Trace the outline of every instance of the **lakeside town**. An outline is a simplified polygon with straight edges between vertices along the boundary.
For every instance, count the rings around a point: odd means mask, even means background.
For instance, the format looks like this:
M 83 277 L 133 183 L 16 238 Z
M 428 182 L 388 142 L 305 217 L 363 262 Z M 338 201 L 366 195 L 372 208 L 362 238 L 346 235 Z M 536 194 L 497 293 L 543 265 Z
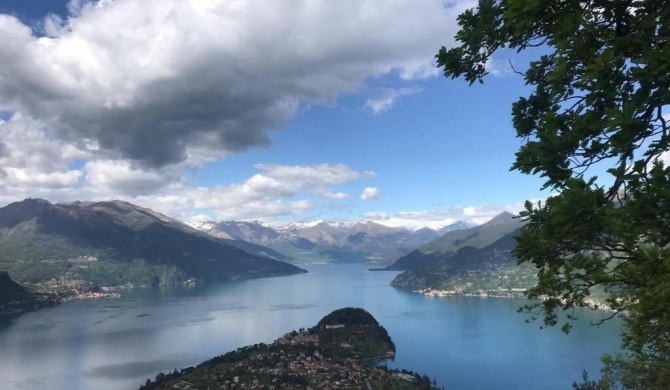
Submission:
M 475 290 L 471 291 L 457 290 L 442 290 L 430 288 L 414 290 L 413 292 L 429 297 L 448 297 L 453 296 L 476 297 L 481 297 L 486 298 L 486 297 L 509 298 L 524 298 L 525 296 L 526 289 L 522 288 L 501 289 L 491 290 Z
M 139 390 L 163 389 L 202 390 L 230 390 L 285 390 L 350 389 L 372 390 L 399 389 L 437 389 L 436 385 L 426 376 L 421 376 L 410 371 L 391 369 L 379 364 L 395 357 L 395 348 L 388 334 L 368 312 L 364 312 L 372 320 L 368 323 L 333 323 L 323 324 L 323 319 L 317 327 L 287 333 L 270 344 L 258 344 L 238 349 L 199 365 L 171 373 L 158 375 L 155 381 L 148 380 Z M 352 311 L 362 309 L 339 309 Z

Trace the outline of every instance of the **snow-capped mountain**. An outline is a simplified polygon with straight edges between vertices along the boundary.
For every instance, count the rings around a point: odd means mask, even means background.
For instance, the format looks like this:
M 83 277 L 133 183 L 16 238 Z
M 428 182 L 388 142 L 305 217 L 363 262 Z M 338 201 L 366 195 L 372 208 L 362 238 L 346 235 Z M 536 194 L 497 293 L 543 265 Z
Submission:
M 256 244 L 266 246 L 304 262 L 322 261 L 337 262 L 368 262 L 389 263 L 408 252 L 440 236 L 440 232 L 427 228 L 419 229 L 414 231 L 404 228 L 390 227 L 371 221 L 348 222 L 316 220 L 295 222 L 283 226 L 275 227 L 257 221 L 251 222 L 236 221 L 202 222 L 190 225 L 218 237 L 247 241 Z M 470 226 L 464 222 L 458 222 L 441 229 L 447 231 Z
M 354 223 L 335 221 L 317 220 L 312 221 L 299 221 L 280 226 L 274 227 L 275 230 L 280 231 L 292 231 L 296 230 L 298 231 L 307 229 L 312 228 L 316 226 L 324 224 L 337 229 L 345 229 L 350 227 L 354 225 Z

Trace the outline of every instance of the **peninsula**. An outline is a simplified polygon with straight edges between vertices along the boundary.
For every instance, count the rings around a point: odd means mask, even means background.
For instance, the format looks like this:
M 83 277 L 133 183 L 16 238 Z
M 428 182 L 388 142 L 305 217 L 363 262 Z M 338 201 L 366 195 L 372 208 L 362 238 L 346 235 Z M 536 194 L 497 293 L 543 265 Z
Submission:
M 395 357 L 395 346 L 387 332 L 369 312 L 359 308 L 343 308 L 328 314 L 314 327 L 291 332 L 284 335 L 270 344 L 258 344 L 237 349 L 192 367 L 166 374 L 159 373 L 154 381 L 148 380 L 138 390 L 167 389 L 250 389 L 276 390 L 291 389 L 295 390 L 322 389 L 420 389 L 437 390 L 436 383 L 429 378 L 406 370 L 391 369 L 377 364 Z

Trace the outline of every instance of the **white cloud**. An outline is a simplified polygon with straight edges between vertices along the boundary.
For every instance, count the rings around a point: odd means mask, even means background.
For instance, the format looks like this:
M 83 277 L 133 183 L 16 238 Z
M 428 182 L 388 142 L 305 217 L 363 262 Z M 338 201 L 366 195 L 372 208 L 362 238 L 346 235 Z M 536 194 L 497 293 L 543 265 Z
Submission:
M 384 212 L 371 212 L 364 214 L 364 218 L 387 226 L 396 227 L 404 227 L 414 229 L 425 227 L 429 227 L 434 229 L 438 229 L 458 221 L 464 221 L 475 224 L 483 224 L 502 212 L 506 211 L 516 214 L 523 209 L 524 202 L 502 205 L 460 206 L 445 209 L 413 211 L 403 211 L 391 214 Z M 534 203 L 538 200 L 532 200 Z
M 46 189 L 54 189 L 71 187 L 77 185 L 82 174 L 80 170 L 70 170 L 63 172 L 40 173 L 18 168 L 6 167 L 2 169 L 4 177 L 3 181 L 7 184 L 17 186 L 34 186 Z
M 514 72 L 509 62 L 500 60 L 497 60 L 493 58 L 489 58 L 484 65 L 487 72 L 491 75 L 495 77 L 500 77 L 512 75 Z
M 420 88 L 411 88 L 390 89 L 385 90 L 377 97 L 373 99 L 368 99 L 365 104 L 365 107 L 369 109 L 374 113 L 379 113 L 391 109 L 394 105 L 401 97 L 413 95 L 422 91 Z
M 357 171 L 346 165 L 342 164 L 331 165 L 327 164 L 319 164 L 307 166 L 289 166 L 266 164 L 259 164 L 254 166 L 263 172 L 254 175 L 242 183 L 229 186 L 221 186 L 205 190 L 197 190 L 189 192 L 189 197 L 195 201 L 194 208 L 199 209 L 207 209 L 214 210 L 221 219 L 259 219 L 272 216 L 291 215 L 302 213 L 311 210 L 312 206 L 307 200 L 289 200 L 294 197 L 307 192 L 329 199 L 335 198 L 340 199 L 344 197 L 325 188 L 358 180 L 370 179 L 375 176 L 374 172 L 364 171 Z
M 262 219 L 300 214 L 313 210 L 313 205 L 306 199 L 310 194 L 323 199 L 321 207 L 329 207 L 329 202 L 351 198 L 348 194 L 334 190 L 336 186 L 354 181 L 374 179 L 376 173 L 369 171 L 360 171 L 343 164 L 320 164 L 291 166 L 271 164 L 258 164 L 254 166 L 259 172 L 240 183 L 236 184 L 197 188 L 189 185 L 184 173 L 188 166 L 185 162 L 157 168 L 146 168 L 127 160 L 113 160 L 96 154 L 89 149 L 83 150 L 63 142 L 48 138 L 47 131 L 36 122 L 15 114 L 11 120 L 0 123 L 0 205 L 30 197 L 40 197 L 56 202 L 65 201 L 122 199 L 145 206 L 178 218 L 188 218 L 197 214 L 211 214 L 220 219 Z M 83 142 L 79 147 L 86 147 Z
M 475 5 L 475 1 L 409 0 L 330 1 L 174 0 L 102 0 L 95 2 L 76 0 L 69 4 L 70 15 L 64 20 L 50 15 L 43 24 L 48 36 L 39 37 L 25 24 L 13 16 L 0 15 L 0 40 L 4 43 L 0 52 L 0 110 L 19 111 L 47 126 L 52 137 L 75 143 L 88 141 L 98 145 L 107 158 L 135 161 L 144 166 L 162 167 L 185 161 L 195 166 L 230 153 L 269 143 L 268 132 L 278 128 L 295 114 L 301 104 L 321 104 L 334 102 L 338 94 L 356 92 L 366 79 L 394 73 L 407 80 L 437 75 L 432 56 L 442 44 L 450 45 L 456 29 L 455 18 L 464 9 Z M 391 105 L 394 99 L 369 104 L 382 109 Z
M 198 224 L 212 221 L 212 217 L 210 215 L 202 214 L 198 214 L 192 216 L 185 220 L 186 223 L 196 228 Z
M 316 195 L 323 198 L 337 200 L 347 200 L 352 198 L 350 195 L 342 192 L 332 192 L 326 189 L 317 189 L 312 192 Z
M 99 160 L 95 161 L 89 161 L 84 168 L 86 175 L 87 184 L 94 187 L 100 191 L 126 194 L 132 196 L 149 194 L 154 193 L 164 187 L 179 181 L 183 168 L 178 165 L 167 166 L 159 169 L 145 170 L 138 167 L 134 167 L 131 162 L 123 160 Z
M 313 207 L 309 200 L 302 200 L 290 201 L 280 200 L 252 202 L 227 209 L 215 209 L 215 214 L 219 220 L 228 220 L 232 219 L 243 220 L 261 220 L 272 219 L 281 216 L 292 216 L 306 213 L 312 210 Z
M 83 173 L 80 169 L 68 169 L 69 164 L 89 156 L 89 153 L 57 140 L 50 139 L 44 131 L 40 129 L 39 123 L 25 118 L 18 113 L 8 121 L 0 123 L 0 187 L 7 195 L 16 192 L 26 192 L 44 190 L 54 190 L 77 186 Z
M 369 200 L 373 199 L 376 200 L 380 198 L 381 196 L 381 192 L 378 188 L 372 187 L 366 187 L 363 191 L 361 195 L 361 199 L 364 200 Z
M 363 2 L 313 1 L 191 0 L 72 0 L 69 5 L 70 15 L 64 19 L 50 15 L 43 23 L 45 38 L 14 17 L 0 14 L 0 73 L 0 111 L 23 112 L 0 124 L 0 205 L 28 197 L 41 197 L 54 201 L 123 199 L 181 218 L 213 214 L 219 219 L 267 219 L 307 213 L 317 207 L 306 198 L 313 195 L 319 198 L 314 204 L 338 207 L 351 195 L 337 190 L 337 185 L 374 178 L 374 172 L 359 171 L 343 164 L 286 165 L 257 164 L 258 173 L 236 184 L 198 188 L 188 185 L 184 171 L 269 142 L 268 134 L 293 117 L 301 105 L 330 104 L 341 94 L 358 92 L 368 79 L 395 73 L 410 86 L 414 80 L 438 75 L 432 57 L 442 44 L 449 46 L 456 29 L 455 18 L 463 9 L 475 6 L 476 1 L 408 0 L 371 0 Z M 398 99 L 421 91 L 415 87 L 386 89 L 366 102 L 366 107 L 376 113 L 392 108 Z M 424 217 L 408 213 L 370 215 L 388 223 L 442 223 L 452 217 Z M 380 190 L 368 186 L 361 195 L 361 199 L 378 199 Z M 479 221 L 488 215 L 474 208 L 468 218 Z
M 367 220 L 379 221 L 383 221 L 388 220 L 392 217 L 387 213 L 385 212 L 369 212 L 364 214 L 363 218 Z
M 330 187 L 354 181 L 370 179 L 376 175 L 371 171 L 357 171 L 344 164 L 318 164 L 306 166 L 290 166 L 267 164 L 259 164 L 254 167 L 262 171 L 238 184 L 210 187 L 190 187 L 184 183 L 172 183 L 153 193 L 131 197 L 124 194 L 123 198 L 179 218 L 187 219 L 194 215 L 206 212 L 215 216 L 219 220 L 268 220 L 307 213 L 314 209 L 314 205 L 304 197 L 311 193 L 328 201 L 333 200 L 346 199 L 349 195 L 332 191 Z M 124 167 L 116 177 L 124 178 L 129 172 Z M 141 175 L 130 174 L 131 180 L 143 179 Z M 156 177 L 156 183 L 161 183 L 162 177 Z M 149 183 L 153 177 L 149 176 Z

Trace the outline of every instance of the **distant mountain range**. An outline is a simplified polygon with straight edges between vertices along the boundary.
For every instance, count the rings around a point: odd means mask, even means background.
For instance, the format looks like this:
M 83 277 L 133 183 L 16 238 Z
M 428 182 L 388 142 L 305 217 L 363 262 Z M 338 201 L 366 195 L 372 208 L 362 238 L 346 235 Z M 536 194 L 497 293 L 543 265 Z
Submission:
M 226 221 L 202 223 L 194 227 L 146 208 L 122 201 L 54 203 L 38 199 L 28 199 L 0 208 L 0 312 L 16 312 L 52 304 L 64 298 L 124 287 L 210 282 L 295 274 L 305 271 L 291 264 L 357 262 L 391 264 L 385 269 L 406 271 L 394 278 L 393 286 L 415 289 L 434 288 L 461 289 L 462 285 L 499 286 L 501 280 L 508 284 L 531 285 L 535 282 L 533 269 L 518 268 L 511 252 L 522 223 L 506 211 L 483 225 L 473 226 L 460 221 L 439 230 L 426 228 L 415 230 L 385 226 L 371 221 L 351 223 L 321 221 L 299 222 L 276 228 L 259 222 Z M 505 272 L 504 278 L 495 272 Z
M 54 204 L 38 199 L 27 199 L 0 209 L 0 271 L 8 271 L 13 279 L 43 291 L 54 292 L 68 290 L 74 294 L 102 287 L 113 287 L 123 285 L 150 285 L 204 282 L 295 274 L 306 271 L 282 261 L 286 257 L 268 248 L 232 239 L 220 239 L 204 233 L 176 220 L 150 210 L 123 201 L 81 202 Z
M 299 222 L 280 227 L 274 227 L 258 222 L 227 221 L 202 223 L 194 226 L 210 234 L 221 238 L 241 240 L 268 247 L 295 259 L 299 263 L 327 262 L 332 263 L 361 262 L 388 264 L 399 257 L 449 231 L 472 227 L 468 223 L 460 221 L 439 230 L 425 228 L 413 231 L 408 229 L 385 226 L 371 221 L 362 221 L 353 223 L 321 221 Z

